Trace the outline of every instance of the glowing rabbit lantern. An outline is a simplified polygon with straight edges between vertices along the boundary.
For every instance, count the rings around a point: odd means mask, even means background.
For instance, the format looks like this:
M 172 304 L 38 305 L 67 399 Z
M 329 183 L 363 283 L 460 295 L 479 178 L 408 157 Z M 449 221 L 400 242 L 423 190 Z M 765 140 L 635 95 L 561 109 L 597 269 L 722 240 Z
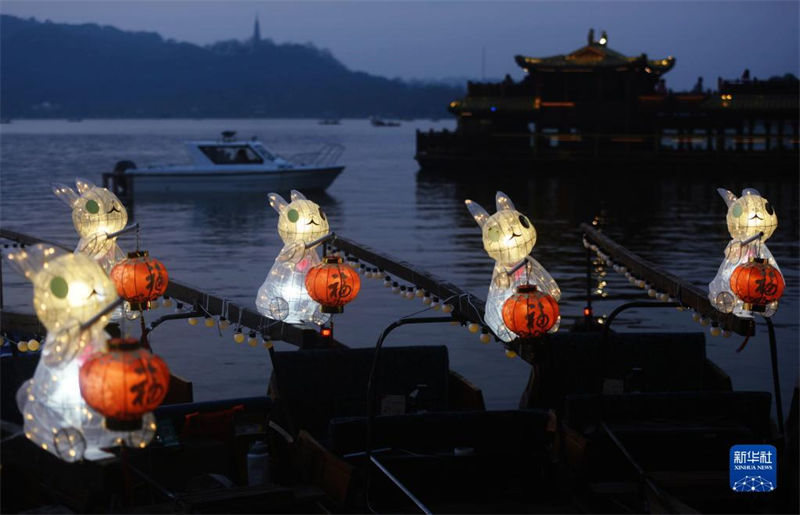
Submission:
M 740 197 L 721 187 L 718 191 L 728 207 L 727 218 L 727 226 L 732 239 L 725 248 L 723 260 L 714 279 L 709 284 L 709 298 L 713 306 L 718 310 L 725 313 L 732 313 L 737 316 L 751 318 L 753 311 L 759 311 L 763 316 L 770 317 L 777 311 L 779 295 L 774 296 L 770 284 L 775 283 L 785 284 L 779 268 L 765 242 L 773 233 L 777 226 L 777 217 L 771 204 L 754 189 L 744 189 Z M 748 285 L 743 281 L 740 267 L 746 267 L 761 261 L 765 265 L 765 279 L 768 279 L 763 286 L 770 290 L 763 296 L 757 294 L 755 299 L 745 293 Z M 754 285 L 753 292 L 757 289 L 762 285 Z
M 53 184 L 53 190 L 56 196 L 63 200 L 72 210 L 72 218 L 74 226 L 80 237 L 76 250 L 93 258 L 109 273 L 115 264 L 125 258 L 125 254 L 116 243 L 116 238 L 108 238 L 107 235 L 119 231 L 125 227 L 128 219 L 127 211 L 117 196 L 105 188 L 98 187 L 86 179 L 76 179 L 77 193 L 69 187 L 62 184 Z
M 259 312 L 265 316 L 288 323 L 308 322 L 321 325 L 330 320 L 330 315 L 322 312 L 321 305 L 312 299 L 305 287 L 305 279 L 310 269 L 321 262 L 315 248 L 306 248 L 306 244 L 310 243 L 329 233 L 328 221 L 322 209 L 315 203 L 305 198 L 300 192 L 292 190 L 290 204 L 276 192 L 268 195 L 270 204 L 279 214 L 278 231 L 284 245 L 258 291 L 255 303 Z
M 81 325 L 87 323 L 117 298 L 114 285 L 99 264 L 86 255 L 79 253 L 70 254 L 41 244 L 8 255 L 8 259 L 33 285 L 33 303 L 36 314 L 48 332 L 42 347 L 42 355 L 32 378 L 25 382 L 17 392 L 17 402 L 24 419 L 24 434 L 40 447 L 66 461 L 101 459 L 110 456 L 100 448 L 122 444 L 144 447 L 154 435 L 156 427 L 152 413 L 145 414 L 140 425 L 135 430 L 111 431 L 105 427 L 103 416 L 87 405 L 81 395 L 79 384 L 79 370 L 94 354 L 106 352 L 108 337 L 104 330 L 108 317 L 99 317 L 95 323 L 83 329 Z
M 506 342 L 512 341 L 516 336 L 503 321 L 503 305 L 513 295 L 518 287 L 530 284 L 537 287 L 538 291 L 551 297 L 556 302 L 560 300 L 561 292 L 555 281 L 540 263 L 529 255 L 536 242 L 536 231 L 530 220 L 516 209 L 508 196 L 498 191 L 496 195 L 496 213 L 490 216 L 481 206 L 470 200 L 465 201 L 467 207 L 482 231 L 482 237 L 485 250 L 496 262 L 486 301 L 484 321 L 497 337 Z M 546 332 L 557 332 L 560 322 L 560 315 Z

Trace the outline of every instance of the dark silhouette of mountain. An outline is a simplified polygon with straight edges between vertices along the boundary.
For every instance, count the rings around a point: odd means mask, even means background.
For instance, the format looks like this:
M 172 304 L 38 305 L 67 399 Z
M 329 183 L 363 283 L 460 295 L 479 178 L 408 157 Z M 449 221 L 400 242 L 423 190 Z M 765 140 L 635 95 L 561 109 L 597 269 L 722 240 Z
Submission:
M 415 84 L 348 70 L 327 51 L 308 45 L 274 43 L 270 40 L 224 41 L 205 47 L 164 39 L 156 33 L 122 31 L 112 27 L 93 24 L 74 25 L 46 22 L 0 15 L 0 108 L 3 117 L 364 117 L 372 115 L 395 117 L 445 116 L 448 102 L 463 95 L 463 88 L 439 84 Z

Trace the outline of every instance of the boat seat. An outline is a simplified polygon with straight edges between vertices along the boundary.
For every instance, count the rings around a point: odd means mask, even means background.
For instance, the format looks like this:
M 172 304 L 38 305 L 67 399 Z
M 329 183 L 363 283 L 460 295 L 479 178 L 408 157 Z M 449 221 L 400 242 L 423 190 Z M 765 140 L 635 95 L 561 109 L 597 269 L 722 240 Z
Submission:
M 729 449 L 734 444 L 765 442 L 771 438 L 770 414 L 771 394 L 764 392 L 665 392 L 661 393 L 637 393 L 617 395 L 579 395 L 567 397 L 563 423 L 568 429 L 578 433 L 587 445 L 583 459 L 589 473 L 601 477 L 628 476 L 632 469 L 600 424 L 604 423 L 645 471 L 680 470 L 684 471 L 727 470 Z
M 419 453 L 453 452 L 456 447 L 471 448 L 478 454 L 523 454 L 540 453 L 546 444 L 551 443 L 555 426 L 552 413 L 542 410 L 511 410 L 507 411 L 489 411 L 422 413 L 375 417 L 373 431 L 373 448 L 389 447 Z M 366 443 L 366 417 L 342 417 L 332 419 L 329 425 L 330 450 L 340 455 L 363 451 Z
M 604 360 L 602 352 L 603 332 L 573 332 L 563 331 L 547 337 L 535 351 L 538 377 L 535 391 L 525 407 L 551 407 L 559 409 L 563 406 L 563 400 L 566 395 L 600 393 L 604 377 L 623 379 L 627 391 L 636 390 L 644 392 L 694 391 L 703 389 L 706 365 L 705 338 L 703 333 L 618 333 L 612 331 L 609 338 L 608 354 Z M 608 365 L 608 371 L 603 370 L 604 363 Z
M 274 369 L 270 396 L 276 401 L 275 420 L 295 435 L 302 428 L 323 443 L 327 443 L 329 421 L 338 416 L 365 416 L 367 384 L 375 349 L 369 348 L 352 349 L 337 348 L 333 349 L 315 349 L 275 352 L 273 358 Z M 448 407 L 449 357 L 446 346 L 405 346 L 382 349 L 376 375 L 375 391 L 387 407 L 391 404 L 394 412 L 431 411 L 445 411 Z

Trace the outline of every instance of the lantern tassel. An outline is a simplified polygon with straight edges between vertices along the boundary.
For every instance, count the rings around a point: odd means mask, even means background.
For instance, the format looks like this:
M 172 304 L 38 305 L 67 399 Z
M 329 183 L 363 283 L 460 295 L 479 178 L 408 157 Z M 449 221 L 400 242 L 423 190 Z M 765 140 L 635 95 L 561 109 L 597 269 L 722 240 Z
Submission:
M 750 336 L 748 336 L 750 335 L 746 336 L 744 340 L 740 346 L 736 351 L 738 353 L 742 351 L 748 343 Z

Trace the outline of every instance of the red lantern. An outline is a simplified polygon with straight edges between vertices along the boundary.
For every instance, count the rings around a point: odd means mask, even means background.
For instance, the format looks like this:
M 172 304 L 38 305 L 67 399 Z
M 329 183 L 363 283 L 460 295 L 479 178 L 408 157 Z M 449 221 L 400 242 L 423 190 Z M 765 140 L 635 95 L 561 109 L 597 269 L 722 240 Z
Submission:
M 785 282 L 781 273 L 762 258 L 753 258 L 748 262 L 736 267 L 730 277 L 730 285 L 733 292 L 745 304 L 744 309 L 759 312 L 764 311 L 766 305 L 779 299 L 782 295 L 785 288 Z
M 517 288 L 515 293 L 504 302 L 502 310 L 503 321 L 507 327 L 521 338 L 539 337 L 548 331 L 557 322 L 559 315 L 559 306 L 552 296 L 538 291 L 536 285 L 522 285 Z
M 310 297 L 321 305 L 323 313 L 342 313 L 344 305 L 352 301 L 360 291 L 360 278 L 357 272 L 351 267 L 343 262 L 342 258 L 338 257 L 326 256 L 321 263 L 311 268 L 306 276 L 305 285 Z
M 118 295 L 130 303 L 133 310 L 141 311 L 149 308 L 149 302 L 156 299 L 165 293 L 168 283 L 168 274 L 163 264 L 159 261 L 150 257 L 147 251 L 137 251 L 128 254 L 128 258 L 115 265 L 111 271 L 110 276 L 115 285 Z
M 167 393 L 170 377 L 168 366 L 161 358 L 152 354 L 142 346 L 139 340 L 134 338 L 114 338 L 109 341 L 109 352 L 92 355 L 80 368 L 79 377 L 80 392 L 87 404 L 106 417 L 106 428 L 110 430 L 127 431 L 140 429 L 142 424 L 142 415 L 153 410 L 160 405 Z

